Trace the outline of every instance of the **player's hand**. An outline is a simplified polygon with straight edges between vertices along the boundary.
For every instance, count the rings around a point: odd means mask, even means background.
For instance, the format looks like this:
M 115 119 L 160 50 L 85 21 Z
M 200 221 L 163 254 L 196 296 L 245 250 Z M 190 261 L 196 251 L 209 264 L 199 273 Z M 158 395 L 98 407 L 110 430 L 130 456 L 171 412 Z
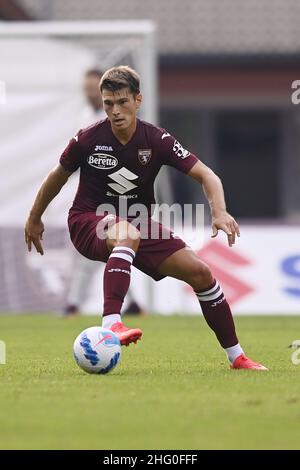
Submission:
M 226 212 L 221 213 L 213 216 L 212 219 L 212 232 L 213 232 L 211 237 L 214 238 L 218 235 L 218 230 L 223 230 L 227 234 L 229 247 L 232 247 L 236 240 L 236 236 L 240 237 L 240 233 L 239 226 L 235 220 L 231 215 Z
M 43 255 L 44 253 L 41 241 L 43 239 L 44 225 L 41 219 L 35 219 L 31 217 L 29 217 L 26 223 L 25 228 L 25 242 L 27 245 L 29 253 L 30 251 L 31 253 L 32 243 L 35 247 L 37 252 Z

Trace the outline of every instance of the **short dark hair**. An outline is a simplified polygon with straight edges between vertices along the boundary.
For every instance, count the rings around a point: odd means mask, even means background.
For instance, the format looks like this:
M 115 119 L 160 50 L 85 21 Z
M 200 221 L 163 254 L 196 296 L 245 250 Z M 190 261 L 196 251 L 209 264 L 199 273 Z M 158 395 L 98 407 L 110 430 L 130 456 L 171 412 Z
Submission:
M 103 73 L 100 69 L 94 68 L 87 70 L 87 72 L 85 74 L 85 78 L 94 77 L 98 78 L 100 80 L 103 74 Z
M 129 91 L 134 95 L 138 95 L 140 92 L 140 78 L 137 72 L 128 66 L 117 66 L 119 67 L 114 67 L 106 71 L 103 75 L 100 82 L 100 91 L 102 92 L 104 88 L 113 92 L 117 91 L 124 88 L 129 88 Z

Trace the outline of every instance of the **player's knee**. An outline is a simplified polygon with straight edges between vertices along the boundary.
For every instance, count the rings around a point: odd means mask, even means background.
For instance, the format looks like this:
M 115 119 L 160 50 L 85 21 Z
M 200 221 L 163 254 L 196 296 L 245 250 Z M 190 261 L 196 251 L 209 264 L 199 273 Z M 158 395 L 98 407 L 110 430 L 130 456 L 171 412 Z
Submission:
M 126 223 L 123 228 L 120 234 L 119 239 L 119 243 L 126 242 L 127 246 L 129 246 L 132 248 L 136 251 L 138 248 L 140 243 L 141 235 L 140 231 L 134 226 L 130 223 Z
M 200 261 L 197 261 L 194 265 L 191 270 L 191 281 L 190 283 L 194 289 L 202 289 L 207 287 L 211 285 L 213 281 L 213 277 L 211 272 L 208 266 L 204 263 Z
M 109 236 L 108 245 L 111 249 L 118 245 L 123 244 L 137 251 L 140 243 L 141 235 L 139 230 L 127 221 L 122 221 L 113 226 L 110 230 L 108 236 Z
M 129 223 L 127 228 L 127 232 L 129 237 L 129 239 L 133 240 L 135 243 L 139 244 L 141 239 L 141 234 L 139 230 L 136 227 Z

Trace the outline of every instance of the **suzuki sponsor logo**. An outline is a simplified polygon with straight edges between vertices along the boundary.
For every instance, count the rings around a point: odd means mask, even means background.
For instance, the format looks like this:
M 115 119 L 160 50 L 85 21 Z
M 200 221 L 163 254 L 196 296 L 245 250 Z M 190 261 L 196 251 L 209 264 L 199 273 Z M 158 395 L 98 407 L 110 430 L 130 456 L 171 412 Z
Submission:
M 126 199 L 134 199 L 138 198 L 138 195 L 136 194 L 127 195 L 125 194 L 122 195 L 113 193 L 109 191 L 107 191 L 106 194 L 107 196 L 112 197 L 116 197 Z
M 94 153 L 88 157 L 88 164 L 93 167 L 97 169 L 105 170 L 109 170 L 116 167 L 118 165 L 118 161 L 117 158 L 111 155 L 102 153 Z
M 254 287 L 249 284 L 240 278 L 240 276 L 234 273 L 234 271 L 251 265 L 251 260 L 243 255 L 234 251 L 221 243 L 217 241 L 210 241 L 201 249 L 196 251 L 196 253 L 200 259 L 209 265 L 214 276 L 221 284 L 226 297 L 229 303 L 232 304 L 242 299 L 255 291 Z M 224 300 L 224 297 L 215 302 L 216 306 Z
M 115 172 L 107 176 L 116 182 L 112 183 L 108 183 L 108 186 L 118 193 L 123 194 L 137 187 L 138 186 L 130 181 L 134 180 L 138 178 L 138 176 L 129 170 L 124 167 L 122 167 L 122 168 Z

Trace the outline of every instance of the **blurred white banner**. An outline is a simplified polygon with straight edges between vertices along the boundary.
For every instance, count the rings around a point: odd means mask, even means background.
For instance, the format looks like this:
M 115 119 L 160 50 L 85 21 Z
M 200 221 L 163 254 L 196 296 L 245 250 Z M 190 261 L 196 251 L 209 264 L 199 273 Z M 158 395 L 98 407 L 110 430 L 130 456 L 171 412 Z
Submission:
M 220 232 L 217 239 L 211 240 L 208 230 L 203 248 L 199 249 L 194 240 L 190 245 L 196 250 L 200 258 L 210 266 L 215 276 L 219 280 L 235 314 L 300 314 L 300 228 L 291 226 L 241 226 L 242 232 L 240 237 L 233 248 L 229 248 L 226 242 L 225 234 Z M 166 279 L 154 285 L 154 309 L 165 313 L 182 312 L 199 313 L 199 305 L 192 291 L 183 283 L 170 279 Z

